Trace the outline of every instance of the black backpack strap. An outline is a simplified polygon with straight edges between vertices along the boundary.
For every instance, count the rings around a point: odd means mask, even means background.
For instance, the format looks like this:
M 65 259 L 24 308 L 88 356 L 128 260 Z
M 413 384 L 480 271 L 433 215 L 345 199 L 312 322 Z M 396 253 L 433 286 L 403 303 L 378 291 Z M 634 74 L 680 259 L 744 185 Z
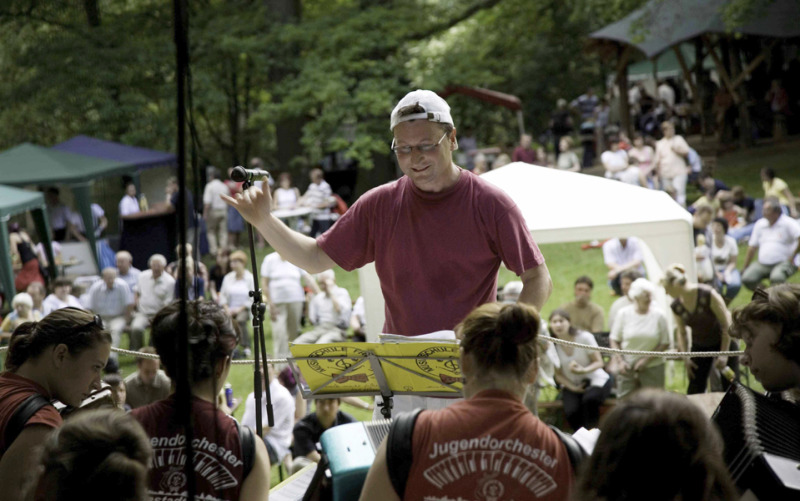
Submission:
M 552 425 L 548 425 L 550 428 L 564 445 L 574 472 L 577 473 L 580 465 L 582 461 L 587 455 L 581 445 L 577 442 L 573 436 Z
M 249 427 L 241 425 L 235 418 L 234 421 L 236 424 L 240 440 L 242 453 L 243 469 L 243 475 L 242 480 L 246 479 L 249 474 L 252 470 L 255 458 L 255 434 Z
M 387 465 L 391 482 L 398 496 L 402 499 L 408 479 L 412 462 L 412 438 L 416 421 L 422 409 L 416 409 L 410 412 L 400 413 L 394 419 L 387 438 L 386 457 Z
M 19 406 L 7 423 L 5 431 L 4 438 L 7 450 L 22 431 L 29 419 L 38 411 L 46 405 L 51 405 L 50 400 L 39 394 L 32 394 Z

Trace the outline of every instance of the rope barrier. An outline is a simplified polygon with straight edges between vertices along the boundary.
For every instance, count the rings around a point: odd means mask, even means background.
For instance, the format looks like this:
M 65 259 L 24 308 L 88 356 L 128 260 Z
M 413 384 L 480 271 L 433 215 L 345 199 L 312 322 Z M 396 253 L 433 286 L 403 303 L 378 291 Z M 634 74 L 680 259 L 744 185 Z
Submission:
M 539 336 L 540 339 L 562 345 L 610 354 L 658 357 L 669 359 L 694 358 L 714 358 L 722 356 L 739 356 L 743 355 L 744 351 L 716 351 L 694 352 L 660 351 L 649 351 L 625 350 L 588 345 L 556 338 L 549 336 Z M 156 354 L 151 354 L 111 347 L 112 351 L 121 354 L 138 358 L 159 360 L 161 358 Z M 255 362 L 251 359 L 239 359 L 231 361 L 233 365 L 249 365 Z M 283 364 L 288 363 L 288 359 L 284 358 L 267 359 L 265 363 L 272 364 Z M 0 347 L 0 352 L 6 351 L 8 347 Z

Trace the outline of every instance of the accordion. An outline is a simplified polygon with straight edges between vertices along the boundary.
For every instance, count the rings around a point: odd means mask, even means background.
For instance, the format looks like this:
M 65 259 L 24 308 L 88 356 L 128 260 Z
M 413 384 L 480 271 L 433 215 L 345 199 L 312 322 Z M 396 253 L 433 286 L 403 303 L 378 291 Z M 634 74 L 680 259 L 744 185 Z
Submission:
M 368 422 L 358 422 L 334 427 L 324 432 L 320 438 L 320 442 L 329 462 L 329 469 L 331 474 L 333 495 L 333 501 L 345 501 L 358 498 L 363 486 L 367 473 L 375 458 L 375 453 L 383 440 L 389 433 L 392 421 L 387 419 Z
M 712 418 L 720 429 L 724 443 L 724 459 L 733 479 L 742 494 L 750 493 L 760 500 L 800 499 L 800 422 L 800 407 L 756 393 L 741 384 L 733 383 L 720 403 Z

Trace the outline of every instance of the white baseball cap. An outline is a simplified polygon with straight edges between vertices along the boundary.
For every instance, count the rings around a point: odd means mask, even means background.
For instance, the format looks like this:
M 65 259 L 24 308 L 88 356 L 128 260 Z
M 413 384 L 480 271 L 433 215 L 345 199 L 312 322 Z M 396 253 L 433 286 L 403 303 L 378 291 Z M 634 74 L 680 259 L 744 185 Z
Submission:
M 417 90 L 409 93 L 398 102 L 392 112 L 390 130 L 392 130 L 400 123 L 413 120 L 427 120 L 432 122 L 448 124 L 454 127 L 453 120 L 450 113 L 450 108 L 446 101 L 434 92 L 429 90 Z M 399 116 L 399 111 L 405 107 L 419 105 L 425 112 L 409 114 L 410 115 Z

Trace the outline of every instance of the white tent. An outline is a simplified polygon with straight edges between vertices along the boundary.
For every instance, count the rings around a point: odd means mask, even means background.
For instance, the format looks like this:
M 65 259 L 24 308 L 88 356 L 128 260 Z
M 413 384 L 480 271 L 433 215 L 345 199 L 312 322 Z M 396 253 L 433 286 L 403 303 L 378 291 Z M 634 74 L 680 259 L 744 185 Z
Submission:
M 637 236 L 644 244 L 645 266 L 650 280 L 657 281 L 662 277 L 664 268 L 673 262 L 686 265 L 688 276 L 695 276 L 694 246 L 691 215 L 664 192 L 647 189 L 600 177 L 564 171 L 517 162 L 486 173 L 482 177 L 505 191 L 518 205 L 535 240 L 538 244 L 598 240 L 619 237 Z M 384 305 L 374 265 L 361 268 L 359 274 L 362 294 L 365 299 L 368 339 L 375 339 L 382 328 L 384 320 Z M 668 312 L 666 300 L 661 290 L 656 300 Z M 544 254 L 546 259 L 558 258 Z

